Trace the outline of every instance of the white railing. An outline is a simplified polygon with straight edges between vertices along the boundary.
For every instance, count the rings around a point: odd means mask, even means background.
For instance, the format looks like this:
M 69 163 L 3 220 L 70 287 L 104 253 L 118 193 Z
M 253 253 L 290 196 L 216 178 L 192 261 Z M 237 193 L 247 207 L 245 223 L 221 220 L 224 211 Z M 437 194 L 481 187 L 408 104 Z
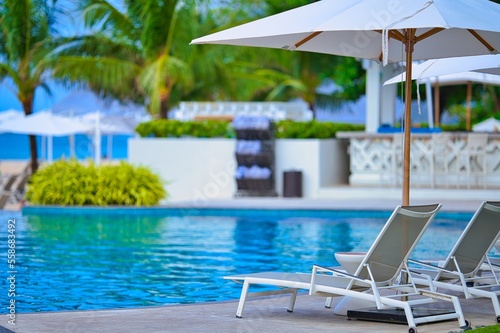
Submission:
M 413 187 L 450 188 L 493 188 L 500 187 L 500 135 L 493 134 L 439 133 L 441 134 L 412 134 L 411 153 L 410 152 L 411 183 Z M 347 138 L 351 141 L 349 145 L 350 165 L 350 185 L 369 185 L 389 187 L 400 187 L 402 183 L 403 141 L 402 134 L 383 134 L 351 133 L 346 132 L 337 134 L 337 138 Z
M 261 116 L 265 116 L 275 121 L 278 120 L 288 119 L 300 121 L 312 120 L 312 111 L 308 107 L 306 103 L 298 102 L 222 102 L 181 102 L 178 108 L 173 113 L 173 118 L 181 120 L 190 120 L 216 118 L 232 119 L 236 116 L 244 115 Z

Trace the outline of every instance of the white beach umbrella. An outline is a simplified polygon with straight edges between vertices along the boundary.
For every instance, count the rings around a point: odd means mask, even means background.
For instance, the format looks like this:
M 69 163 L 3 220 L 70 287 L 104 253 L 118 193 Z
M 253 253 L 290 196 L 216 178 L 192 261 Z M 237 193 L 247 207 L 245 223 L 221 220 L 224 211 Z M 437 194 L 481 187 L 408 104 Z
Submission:
M 108 135 L 108 150 L 109 158 L 111 158 L 112 150 L 112 135 L 133 135 L 135 132 L 136 123 L 133 119 L 115 115 L 109 115 L 98 110 L 93 112 L 86 113 L 78 117 L 80 119 L 85 123 L 92 126 L 94 134 L 94 160 L 98 165 L 101 161 L 101 141 L 102 135 Z
M 440 59 L 431 59 L 412 66 L 412 80 L 417 80 L 440 77 L 439 81 L 452 81 L 458 76 L 463 76 L 467 75 L 479 79 L 483 78 L 480 73 L 495 75 L 500 75 L 500 54 L 493 55 L 486 55 L 444 58 Z M 386 81 L 384 84 L 390 84 L 406 81 L 406 71 Z M 471 72 L 470 74 L 458 74 L 456 73 Z M 440 78 L 445 75 L 453 75 L 449 77 Z
M 450 74 L 440 75 L 436 77 L 432 77 L 427 80 L 433 85 L 437 84 L 442 85 L 464 85 L 470 82 L 474 82 L 489 85 L 500 85 L 500 75 L 490 74 L 479 72 L 469 71 L 471 72 L 463 72 Z
M 481 55 L 483 56 L 455 57 L 439 59 L 432 59 L 412 66 L 412 80 L 417 80 L 417 85 L 428 81 L 435 86 L 436 90 L 439 85 L 446 85 L 463 84 L 467 85 L 467 92 L 466 129 L 470 132 L 472 95 L 472 82 L 494 85 L 500 85 L 500 55 Z M 383 85 L 406 81 L 406 71 L 386 81 Z M 435 109 L 438 110 L 439 101 L 438 100 L 439 94 L 436 92 L 435 101 Z
M 428 78 L 429 83 L 434 86 L 435 94 L 435 108 L 437 112 L 439 110 L 439 86 L 458 85 L 467 85 L 466 102 L 467 107 L 466 114 L 466 128 L 468 132 L 470 129 L 472 101 L 472 83 L 478 83 L 488 85 L 500 85 L 500 75 L 492 74 L 488 74 L 480 72 L 469 72 L 465 72 L 443 75 L 436 77 Z M 439 119 L 437 113 L 436 111 L 436 119 Z
M 485 120 L 474 125 L 472 129 L 475 132 L 493 132 L 497 133 L 500 132 L 500 121 L 494 118 L 489 118 Z
M 4 122 L 5 121 L 13 119 L 20 118 L 24 117 L 24 112 L 19 110 L 13 109 L 7 109 L 9 110 L 0 111 L 0 123 Z
M 71 134 L 88 132 L 92 127 L 78 120 L 52 114 L 49 112 L 38 112 L 31 115 L 19 118 L 17 118 L 5 121 L 0 124 L 0 130 L 11 133 L 35 135 L 54 136 L 66 136 Z
M 193 40 L 191 44 L 222 44 L 277 48 L 288 50 L 308 51 L 376 60 L 384 63 L 405 61 L 408 65 L 416 60 L 497 53 L 500 48 L 500 6 L 487 0 L 323 0 Z M 406 94 L 403 179 L 403 205 L 409 205 L 411 100 L 411 81 L 407 81 Z M 411 73 L 411 65 L 407 70 Z
M 0 123 L 0 132 L 5 132 L 18 134 L 37 135 L 46 136 L 48 139 L 48 151 L 49 155 L 48 160 L 50 163 L 53 159 L 52 152 L 52 136 L 66 136 L 78 133 L 88 132 L 92 130 L 91 126 L 78 120 L 52 114 L 52 113 L 44 111 L 45 112 L 38 112 L 31 115 L 12 119 Z

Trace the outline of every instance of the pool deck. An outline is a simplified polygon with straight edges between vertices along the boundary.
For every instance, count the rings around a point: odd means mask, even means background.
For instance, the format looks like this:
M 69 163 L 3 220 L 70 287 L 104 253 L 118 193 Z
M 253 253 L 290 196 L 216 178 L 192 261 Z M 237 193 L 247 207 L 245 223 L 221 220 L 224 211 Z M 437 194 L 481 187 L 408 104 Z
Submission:
M 324 298 L 300 295 L 297 300 L 294 313 L 287 313 L 286 308 L 288 299 L 284 297 L 271 297 L 248 300 L 243 318 L 239 319 L 235 317 L 237 300 L 223 302 L 113 310 L 54 312 L 27 314 L 16 314 L 16 325 L 9 324 L 7 315 L 2 315 L 0 321 L 0 333 L 10 332 L 25 333 L 93 333 L 131 333 L 180 332 L 184 333 L 199 332 L 279 332 L 300 333 L 312 331 L 317 332 L 407 332 L 407 325 L 353 320 L 347 320 L 346 317 L 335 315 L 332 310 L 324 308 Z M 229 200 L 213 200 L 195 203 L 191 202 L 171 203 L 165 206 L 178 207 L 241 208 L 269 209 L 273 208 L 292 209 L 377 209 L 392 210 L 401 203 L 399 199 L 388 197 L 380 189 L 366 194 L 378 199 L 349 198 L 346 194 L 341 198 L 320 199 L 310 200 L 290 198 L 237 198 Z M 453 196 L 451 191 L 444 201 L 435 197 L 411 200 L 412 205 L 438 202 L 443 204 L 442 210 L 475 212 L 482 200 L 500 200 L 500 191 L 489 191 L 480 196 L 471 195 L 471 199 L 465 200 L 461 197 Z M 473 327 L 494 325 L 496 321 L 491 301 L 485 299 L 474 299 L 461 302 L 465 318 L 471 322 Z M 461 332 L 457 320 L 418 325 L 418 333 Z M 341 298 L 337 297 L 334 302 L 338 302 Z
M 58 312 L 17 315 L 15 327 L 8 323 L 6 314 L 2 316 L 0 322 L 0 333 L 14 332 L 23 333 L 143 333 L 177 332 L 181 333 L 208 332 L 224 333 L 247 332 L 303 333 L 308 332 L 344 332 L 348 333 L 371 332 L 408 332 L 408 325 L 352 320 L 334 314 L 332 309 L 324 308 L 324 298 L 302 295 L 297 298 L 294 313 L 286 312 L 288 297 L 275 297 L 256 299 L 247 302 L 243 318 L 236 318 L 235 313 L 237 305 L 236 301 L 175 306 L 169 306 L 134 309 L 91 311 Z M 465 317 L 475 327 L 494 325 L 496 321 L 491 302 L 483 299 L 463 300 L 462 306 Z M 443 322 L 417 325 L 418 333 L 461 332 L 457 319 Z M 334 298 L 337 303 L 341 298 Z
M 212 200 L 200 202 L 179 202 L 169 203 L 164 207 L 187 208 L 220 208 L 263 209 L 310 209 L 369 210 L 384 210 L 393 211 L 397 205 L 401 205 L 402 202 L 400 198 L 387 197 L 385 192 L 375 189 L 367 189 L 365 190 L 372 199 L 362 198 L 350 198 L 345 193 L 341 196 L 324 199 L 282 198 L 284 197 L 266 198 L 259 198 L 255 197 L 247 198 L 237 198 L 225 200 Z M 460 212 L 474 212 L 484 200 L 496 201 L 500 200 L 500 190 L 495 191 L 487 191 L 486 195 L 471 196 L 471 199 L 464 199 L 460 197 L 455 197 L 451 194 L 446 195 L 429 195 L 427 199 L 410 199 L 410 205 L 417 205 L 441 203 L 443 205 L 441 211 Z

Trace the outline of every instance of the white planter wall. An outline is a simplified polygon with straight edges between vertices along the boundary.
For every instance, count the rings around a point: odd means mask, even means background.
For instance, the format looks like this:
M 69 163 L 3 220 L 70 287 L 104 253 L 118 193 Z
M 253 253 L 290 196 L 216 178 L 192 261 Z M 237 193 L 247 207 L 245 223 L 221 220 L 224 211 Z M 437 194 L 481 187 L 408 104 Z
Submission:
M 276 188 L 279 195 L 283 194 L 283 171 L 295 170 L 302 171 L 303 185 L 303 197 L 308 198 L 316 198 L 319 188 L 339 184 L 347 184 L 348 179 L 349 161 L 347 157 L 347 146 L 340 141 L 331 139 L 327 140 L 307 139 L 281 139 L 276 141 Z
M 233 198 L 236 191 L 234 172 L 236 168 L 235 151 L 236 140 L 232 139 L 158 138 L 130 138 L 128 144 L 128 161 L 134 164 L 148 166 L 167 182 L 166 188 L 170 196 L 167 201 L 196 201 L 200 202 L 212 199 L 228 199 Z M 283 186 L 283 171 L 298 170 L 303 172 L 303 198 L 316 198 L 320 188 L 337 184 L 348 184 L 349 160 L 347 154 L 347 142 L 338 140 L 319 140 L 311 139 L 303 140 L 276 140 L 275 152 L 276 156 L 275 167 L 276 191 L 281 197 Z

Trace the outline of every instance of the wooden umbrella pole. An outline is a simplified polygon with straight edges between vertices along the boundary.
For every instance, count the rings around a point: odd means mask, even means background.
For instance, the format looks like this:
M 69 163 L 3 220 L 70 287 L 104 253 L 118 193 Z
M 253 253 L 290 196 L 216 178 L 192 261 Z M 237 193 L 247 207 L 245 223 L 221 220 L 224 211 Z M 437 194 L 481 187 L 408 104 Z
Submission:
M 439 94 L 440 94 L 439 86 L 439 82 L 437 79 L 436 82 L 434 86 L 434 124 L 436 128 L 440 126 L 440 98 Z
M 471 131 L 471 114 L 472 94 L 472 83 L 473 82 L 469 81 L 467 83 L 467 98 L 466 117 L 466 131 L 469 132 Z
M 403 170 L 403 200 L 402 204 L 405 206 L 409 205 L 410 177 L 410 158 L 411 136 L 411 115 L 412 87 L 412 54 L 414 47 L 416 29 L 407 29 L 405 35 L 406 67 L 406 75 L 405 108 L 404 135 Z

